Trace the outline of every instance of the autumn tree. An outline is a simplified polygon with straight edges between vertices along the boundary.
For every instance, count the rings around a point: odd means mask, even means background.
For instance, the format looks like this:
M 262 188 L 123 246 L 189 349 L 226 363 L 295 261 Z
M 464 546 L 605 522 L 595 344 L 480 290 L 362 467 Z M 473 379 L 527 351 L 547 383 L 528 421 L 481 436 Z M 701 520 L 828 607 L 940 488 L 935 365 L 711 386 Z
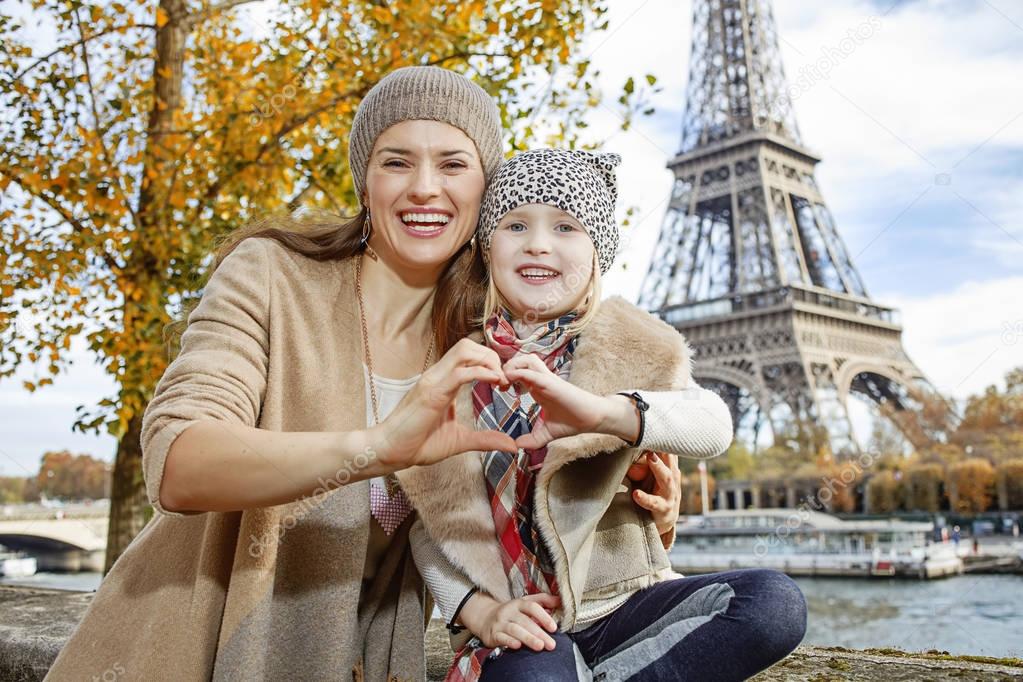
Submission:
M 103 499 L 109 495 L 109 470 L 108 463 L 85 454 L 74 455 L 67 450 L 46 452 L 42 457 L 39 471 L 36 477 L 36 489 L 49 497 L 73 500 L 94 499 Z
M 948 493 L 951 505 L 953 510 L 962 513 L 973 513 L 987 511 L 991 504 L 995 479 L 995 471 L 991 464 L 985 460 L 977 458 L 972 458 L 965 461 L 955 463 L 949 466 L 947 471 Z
M 905 493 L 905 486 L 897 471 L 885 470 L 873 474 L 867 482 L 866 488 L 867 508 L 871 513 L 886 513 L 896 511 L 904 507 Z
M 1004 497 L 1008 509 L 1023 510 L 1023 458 L 1016 458 L 1000 463 L 996 468 L 996 484 L 999 490 Z
M 905 504 L 907 509 L 934 512 L 939 511 L 942 499 L 941 488 L 944 478 L 944 468 L 941 464 L 928 463 L 908 465 L 905 472 L 906 482 L 906 497 Z
M 21 18 L 0 15 L 0 227 L 3 237 L 0 288 L 0 378 L 27 364 L 37 371 L 27 390 L 45 386 L 66 366 L 71 340 L 80 334 L 117 383 L 118 392 L 80 410 L 76 430 L 110 432 L 119 442 L 114 466 L 107 564 L 108 568 L 147 520 L 139 439 L 142 414 L 168 362 L 161 335 L 166 325 L 196 298 L 215 240 L 244 222 L 271 211 L 307 206 L 347 213 L 356 206 L 346 156 L 349 127 L 360 99 L 386 72 L 409 64 L 436 64 L 464 72 L 481 84 L 499 103 L 510 149 L 540 143 L 580 144 L 581 113 L 603 102 L 593 70 L 579 49 L 585 36 L 607 28 L 603 1 L 355 1 L 299 0 L 278 5 L 256 21 L 245 19 L 249 0 L 124 0 L 113 2 L 33 0 L 19 4 Z M 628 122 L 647 83 L 630 79 L 612 104 Z M 39 31 L 53 41 L 33 39 Z

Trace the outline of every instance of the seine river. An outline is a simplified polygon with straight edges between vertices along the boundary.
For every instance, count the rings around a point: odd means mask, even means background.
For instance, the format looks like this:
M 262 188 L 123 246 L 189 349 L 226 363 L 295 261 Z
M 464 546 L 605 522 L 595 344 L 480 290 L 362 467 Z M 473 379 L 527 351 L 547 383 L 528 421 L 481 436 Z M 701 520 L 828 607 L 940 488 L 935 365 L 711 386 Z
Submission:
M 927 581 L 841 578 L 796 578 L 807 599 L 810 613 L 805 644 L 838 645 L 852 648 L 896 647 L 909 651 L 937 649 L 956 654 L 1023 657 L 1023 575 L 967 575 L 940 580 Z M 4 583 L 87 591 L 95 589 L 100 580 L 100 573 L 55 574 L 41 573 L 30 578 L 3 580 Z

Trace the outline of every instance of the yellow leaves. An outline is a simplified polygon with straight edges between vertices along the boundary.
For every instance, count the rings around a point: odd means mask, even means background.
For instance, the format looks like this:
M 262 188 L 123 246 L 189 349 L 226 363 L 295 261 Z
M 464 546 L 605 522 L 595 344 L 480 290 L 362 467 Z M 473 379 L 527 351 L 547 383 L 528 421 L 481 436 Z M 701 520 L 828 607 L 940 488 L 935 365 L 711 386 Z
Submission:
M 393 16 L 389 10 L 385 7 L 375 6 L 371 8 L 370 12 L 373 18 L 378 22 L 382 24 L 390 24 L 393 20 Z
M 36 388 L 36 384 L 32 382 L 25 380 L 27 381 L 23 381 L 23 386 L 26 390 L 30 392 L 34 392 Z
M 162 28 L 169 21 L 169 17 L 165 10 L 158 8 L 156 18 L 156 24 L 158 28 Z

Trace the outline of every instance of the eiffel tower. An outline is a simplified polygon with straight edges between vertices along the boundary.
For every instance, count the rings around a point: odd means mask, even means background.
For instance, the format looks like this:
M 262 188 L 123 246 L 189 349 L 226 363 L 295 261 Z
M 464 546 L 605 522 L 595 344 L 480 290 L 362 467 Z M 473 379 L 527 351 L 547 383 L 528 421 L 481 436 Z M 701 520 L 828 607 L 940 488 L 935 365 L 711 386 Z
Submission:
M 903 349 L 898 311 L 871 300 L 813 177 L 819 158 L 802 145 L 778 49 L 778 40 L 769 0 L 694 0 L 692 48 L 680 153 L 667 164 L 675 176 L 672 196 L 640 298 L 640 305 L 656 313 L 685 334 L 695 351 L 694 374 L 701 384 L 718 392 L 729 403 L 735 425 L 751 429 L 755 441 L 763 424 L 769 423 L 776 435 L 797 428 L 816 432 L 815 446 L 827 444 L 835 455 L 853 455 L 862 449 L 852 430 L 848 408 L 849 393 L 860 394 L 892 420 L 914 446 L 923 443 L 923 430 L 914 416 L 933 389 Z

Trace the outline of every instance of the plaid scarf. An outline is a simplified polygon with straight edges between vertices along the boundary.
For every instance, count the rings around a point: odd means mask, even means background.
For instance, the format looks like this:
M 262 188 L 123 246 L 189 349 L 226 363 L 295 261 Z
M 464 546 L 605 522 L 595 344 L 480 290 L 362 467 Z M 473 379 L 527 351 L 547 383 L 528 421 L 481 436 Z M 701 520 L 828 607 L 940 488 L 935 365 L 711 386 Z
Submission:
M 491 451 L 482 454 L 482 464 L 504 567 L 512 596 L 516 598 L 539 593 L 558 594 L 558 586 L 549 552 L 533 522 L 535 478 L 548 452 L 545 447 L 537 450 L 520 449 L 517 453 Z M 502 311 L 488 320 L 484 327 L 486 342 L 505 363 L 517 354 L 532 353 L 542 359 L 551 371 L 567 379 L 577 338 L 567 333 L 567 327 L 576 317 L 571 313 L 541 326 L 525 339 L 519 339 L 506 312 Z M 500 430 L 514 438 L 530 433 L 541 415 L 541 409 L 529 393 L 520 393 L 514 385 L 504 390 L 487 383 L 476 382 L 473 387 L 473 403 L 477 430 Z M 445 682 L 477 682 L 485 659 L 500 652 L 486 646 L 475 636 L 456 655 Z

